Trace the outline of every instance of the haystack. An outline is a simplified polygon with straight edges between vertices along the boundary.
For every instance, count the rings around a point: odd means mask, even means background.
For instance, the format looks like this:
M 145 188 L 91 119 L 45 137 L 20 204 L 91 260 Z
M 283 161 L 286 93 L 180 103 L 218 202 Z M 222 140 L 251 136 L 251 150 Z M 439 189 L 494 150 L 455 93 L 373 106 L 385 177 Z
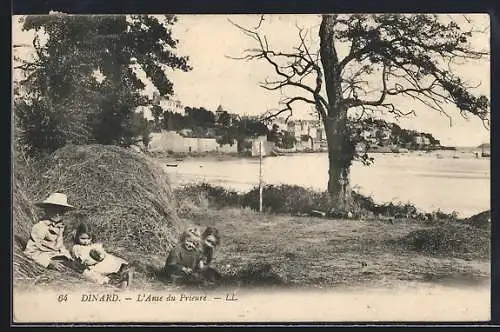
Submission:
M 463 220 L 463 222 L 468 224 L 472 226 L 484 229 L 490 229 L 491 225 L 491 210 L 487 210 L 487 211 L 482 212 L 472 216 Z
M 22 253 L 28 239 L 32 225 L 36 222 L 36 218 L 29 192 L 26 190 L 24 169 L 19 168 L 15 168 L 14 173 L 12 186 L 13 192 L 12 216 L 13 218 L 13 275 L 15 279 L 26 278 L 32 278 L 41 273 L 43 269 L 34 264 Z
M 66 239 L 71 241 L 71 233 L 80 221 L 86 221 L 92 226 L 96 240 L 104 242 L 108 247 L 124 249 L 136 253 L 165 255 L 175 243 L 182 228 L 182 223 L 176 213 L 176 204 L 165 173 L 154 161 L 141 154 L 125 149 L 113 146 L 94 145 L 78 146 L 69 145 L 58 150 L 52 155 L 52 166 L 43 175 L 35 199 L 41 200 L 50 192 L 61 192 L 66 194 L 70 203 L 77 208 L 67 216 L 67 234 Z
M 14 224 L 13 222 L 14 246 L 23 249 L 29 236 L 32 225 L 36 222 L 36 216 L 31 199 L 24 183 L 23 172 L 15 170 L 12 184 L 13 192 L 13 210 L 12 208 Z
M 465 257 L 484 259 L 489 259 L 490 253 L 490 233 L 486 230 L 462 224 L 449 222 L 439 226 L 413 231 L 401 239 L 402 244 L 417 251 L 428 254 L 442 256 L 448 256 L 460 258 Z

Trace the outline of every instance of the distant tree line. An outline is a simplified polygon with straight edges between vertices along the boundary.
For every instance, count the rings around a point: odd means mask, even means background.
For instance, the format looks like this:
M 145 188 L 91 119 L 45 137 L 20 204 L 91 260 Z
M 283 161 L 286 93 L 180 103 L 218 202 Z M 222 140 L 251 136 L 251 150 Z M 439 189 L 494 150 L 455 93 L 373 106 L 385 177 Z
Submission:
M 158 131 L 163 130 L 176 131 L 189 130 L 189 136 L 195 137 L 216 138 L 218 143 L 222 145 L 227 144 L 231 145 L 248 138 L 267 135 L 268 129 L 266 125 L 256 119 L 245 117 L 235 116 L 226 111 L 221 112 L 217 116 L 211 111 L 203 107 L 188 107 L 184 108 L 184 114 L 168 110 L 162 110 L 162 112 L 153 113 L 154 130 Z
M 350 139 L 354 144 L 362 143 L 367 145 L 367 147 L 374 146 L 395 146 L 413 148 L 417 148 L 421 147 L 417 143 L 417 136 L 428 141 L 427 146 L 440 147 L 440 141 L 430 134 L 402 128 L 397 124 L 384 121 L 384 120 L 372 118 L 365 118 L 365 119 L 350 122 L 349 127 L 351 136 Z M 285 130 L 280 130 L 278 125 L 274 124 L 268 134 L 268 141 L 274 142 L 278 147 L 287 148 L 292 148 L 297 142 L 297 140 L 303 141 L 307 141 L 311 138 L 307 135 L 300 135 L 300 137 L 296 137 L 291 133 Z
M 418 148 L 417 137 L 428 140 L 428 146 L 440 147 L 440 141 L 433 136 L 432 134 L 418 131 L 401 128 L 398 124 L 384 121 L 385 120 L 371 118 L 367 118 L 350 125 L 355 129 L 350 131 L 355 134 L 352 136 L 360 136 L 365 132 L 375 133 L 373 138 L 376 140 L 376 145 L 381 146 L 388 146 L 388 145 L 412 148 Z M 359 143 L 365 138 L 354 137 L 354 140 L 358 139 Z
M 167 110 L 163 111 L 161 118 L 159 120 L 160 126 L 155 129 L 162 129 L 167 130 L 178 131 L 184 129 L 189 129 L 194 130 L 198 128 L 204 129 L 213 128 L 215 127 L 215 117 L 214 113 L 208 110 L 203 107 L 185 107 L 185 112 L 182 114 L 175 112 Z

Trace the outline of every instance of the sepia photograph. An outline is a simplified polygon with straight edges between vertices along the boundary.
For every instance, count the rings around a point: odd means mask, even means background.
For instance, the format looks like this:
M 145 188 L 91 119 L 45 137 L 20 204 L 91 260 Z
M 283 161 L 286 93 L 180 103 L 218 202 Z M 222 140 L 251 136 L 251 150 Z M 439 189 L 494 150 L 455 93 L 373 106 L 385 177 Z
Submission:
M 267 14 L 182 14 L 78 15 L 54 11 L 41 15 L 12 15 L 12 322 L 23 324 L 70 323 L 172 323 L 381 322 L 485 322 L 491 319 L 490 110 L 490 18 L 488 14 L 379 13 Z

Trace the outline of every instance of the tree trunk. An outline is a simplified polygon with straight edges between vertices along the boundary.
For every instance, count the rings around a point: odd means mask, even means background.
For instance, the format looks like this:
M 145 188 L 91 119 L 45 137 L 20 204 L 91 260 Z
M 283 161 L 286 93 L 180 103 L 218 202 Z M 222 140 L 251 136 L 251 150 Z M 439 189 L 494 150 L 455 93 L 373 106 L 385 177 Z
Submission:
M 348 208 L 350 201 L 349 172 L 350 166 L 353 156 L 347 124 L 347 110 L 343 104 L 341 69 L 335 46 L 335 15 L 323 15 L 319 33 L 320 37 L 320 52 L 325 81 L 325 86 L 328 98 L 328 105 L 327 114 L 323 121 L 325 128 L 327 138 L 329 159 L 329 175 L 328 190 L 335 205 L 340 209 Z
M 328 147 L 329 170 L 328 191 L 333 202 L 339 210 L 345 210 L 349 208 L 351 199 L 350 181 L 349 177 L 350 173 L 350 166 L 352 159 L 351 150 L 349 146 L 348 135 L 346 129 L 346 117 L 340 117 L 336 118 L 330 117 L 324 121 L 326 132 Z

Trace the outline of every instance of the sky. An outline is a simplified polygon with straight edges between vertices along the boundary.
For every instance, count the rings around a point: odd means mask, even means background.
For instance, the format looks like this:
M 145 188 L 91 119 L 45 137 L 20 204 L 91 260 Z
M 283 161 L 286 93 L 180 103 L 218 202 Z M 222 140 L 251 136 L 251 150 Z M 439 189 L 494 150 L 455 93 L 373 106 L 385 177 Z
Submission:
M 189 56 L 189 62 L 194 70 L 188 72 L 176 71 L 169 71 L 168 75 L 174 84 L 175 98 L 180 100 L 185 106 L 204 107 L 213 111 L 220 105 L 226 110 L 233 113 L 256 115 L 261 114 L 267 110 L 283 108 L 279 103 L 283 97 L 279 91 L 271 92 L 260 87 L 259 83 L 267 78 L 271 79 L 276 78 L 273 68 L 266 62 L 237 60 L 230 57 L 242 57 L 247 49 L 255 48 L 255 43 L 229 21 L 248 28 L 258 26 L 260 15 L 178 15 L 178 21 L 172 29 L 173 35 L 179 42 L 176 53 Z M 401 118 L 396 122 L 403 128 L 432 133 L 443 145 L 464 146 L 476 146 L 489 140 L 489 132 L 480 120 L 475 118 L 465 119 L 461 117 L 454 105 L 448 105 L 446 110 L 452 117 L 451 126 L 448 118 L 411 100 L 407 99 L 400 101 L 402 108 L 415 109 L 416 116 Z M 319 44 L 318 34 L 320 19 L 319 15 L 265 15 L 260 29 L 266 37 L 271 48 L 282 50 L 289 50 L 298 45 L 298 26 L 308 33 L 306 40 L 312 52 Z M 488 58 L 480 61 L 466 63 L 455 68 L 458 74 L 474 85 L 481 83 L 475 92 L 490 96 L 490 62 Z M 486 28 L 486 32 L 477 35 L 472 41 L 474 47 L 489 50 L 489 16 L 476 14 L 468 17 L 473 19 L 475 27 L 482 30 Z M 13 44 L 31 44 L 33 32 L 21 32 L 19 23 L 13 19 Z M 294 118 L 310 118 L 311 105 L 295 103 Z M 15 49 L 23 57 L 29 57 L 33 49 L 28 47 Z M 146 77 L 142 76 L 147 86 L 145 93 L 152 94 L 153 89 Z M 348 44 L 338 49 L 341 56 L 347 54 Z M 461 15 L 452 17 L 460 24 L 467 24 Z M 296 91 L 289 90 L 282 92 L 289 97 L 295 95 Z M 390 116 L 381 115 L 385 120 L 396 121 Z M 451 18 L 449 14 L 442 19 Z

